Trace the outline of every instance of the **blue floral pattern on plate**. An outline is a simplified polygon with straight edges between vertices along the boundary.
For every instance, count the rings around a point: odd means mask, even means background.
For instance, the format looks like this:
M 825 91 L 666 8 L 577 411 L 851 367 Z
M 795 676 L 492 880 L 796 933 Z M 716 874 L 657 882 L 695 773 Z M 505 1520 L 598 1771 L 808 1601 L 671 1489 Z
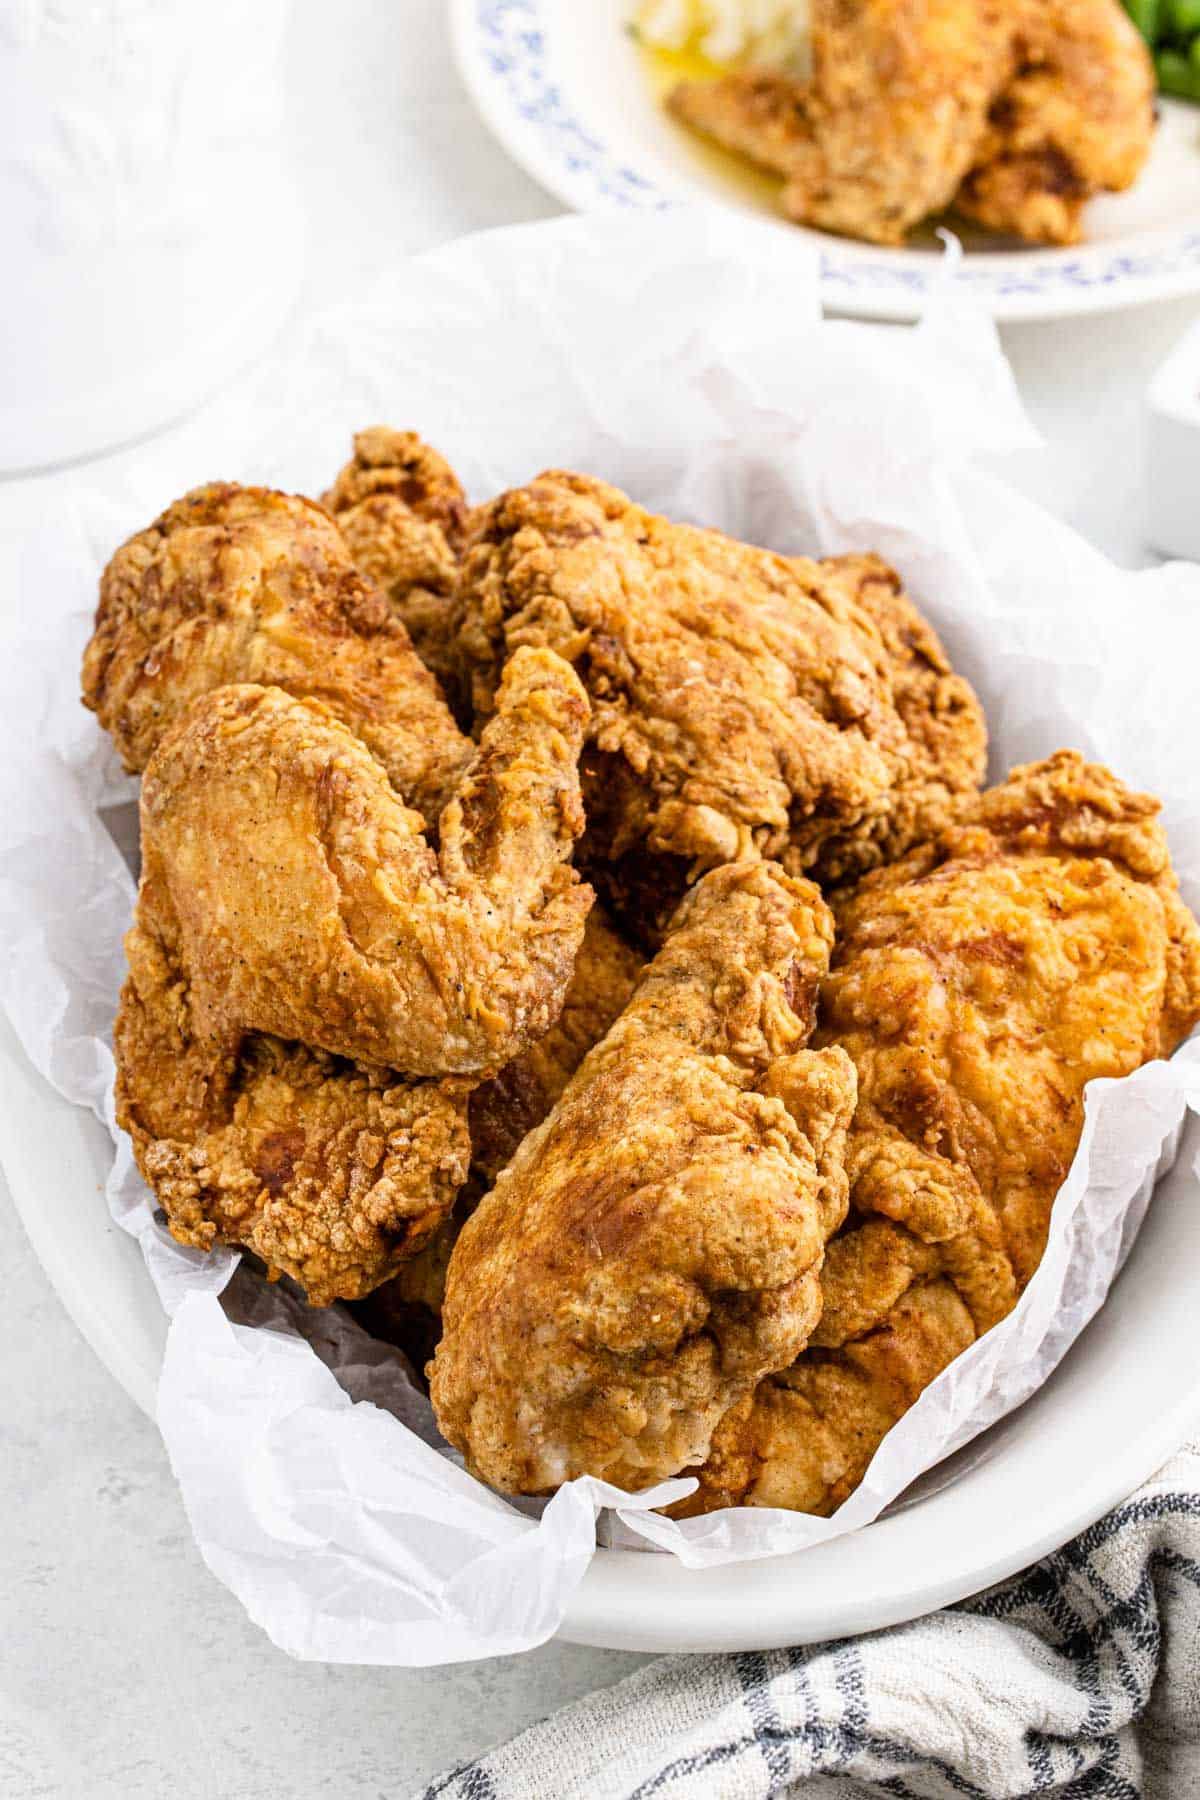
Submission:
M 551 73 L 541 0 L 475 0 L 474 25 L 484 60 L 512 112 L 539 137 L 540 146 L 571 178 L 580 203 L 644 209 L 663 208 L 674 203 L 654 182 L 623 162 L 578 116 Z M 1070 310 L 1070 300 L 1105 289 L 1149 284 L 1196 275 L 1200 286 L 1200 231 L 1192 231 L 1139 250 L 1124 248 L 1105 254 L 1097 245 L 1084 256 L 1030 262 L 1022 269 L 970 261 L 956 270 L 955 284 L 986 303 L 1025 298 Z M 945 279 L 943 260 L 930 256 L 928 268 L 897 260 L 826 250 L 821 255 L 822 279 L 831 300 L 865 292 L 890 293 L 916 307 Z

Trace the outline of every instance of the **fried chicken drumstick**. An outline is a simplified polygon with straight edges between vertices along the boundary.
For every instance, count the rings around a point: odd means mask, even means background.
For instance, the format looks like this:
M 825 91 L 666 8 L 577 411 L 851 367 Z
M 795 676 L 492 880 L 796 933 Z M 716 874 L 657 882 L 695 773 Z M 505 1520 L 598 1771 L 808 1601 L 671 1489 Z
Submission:
M 583 766 L 586 815 L 585 865 L 632 929 L 648 870 L 659 891 L 649 910 L 668 913 L 689 877 L 705 867 L 756 853 L 779 858 L 792 871 L 842 881 L 900 853 L 947 822 L 982 779 L 986 733 L 979 704 L 887 566 L 874 557 L 839 557 L 823 563 L 780 556 L 650 514 L 612 487 L 582 475 L 552 471 L 481 510 L 461 574 L 459 645 L 478 716 L 488 717 L 505 658 L 522 645 L 551 647 L 573 663 L 590 693 L 592 716 Z M 643 935 L 655 942 L 658 918 Z
M 451 1258 L 444 1307 L 445 1333 L 431 1368 L 431 1393 L 440 1428 L 481 1477 L 508 1491 L 541 1492 L 584 1472 L 637 1488 L 703 1459 L 718 1418 L 767 1371 L 787 1365 L 816 1324 L 823 1245 L 845 1209 L 842 1148 L 854 1100 L 854 1072 L 841 1050 L 805 1051 L 817 990 L 832 944 L 832 920 L 816 889 L 762 862 L 724 867 L 705 876 L 685 899 L 664 947 L 645 970 L 624 1013 L 582 1063 L 546 1121 L 530 1135 L 465 1226 Z
M 1064 753 L 1025 767 L 980 797 L 970 821 L 868 878 L 838 905 L 838 946 L 823 989 L 820 1041 L 843 1046 L 858 1070 L 859 1100 L 847 1150 L 851 1213 L 825 1260 L 823 1316 L 808 1349 L 786 1373 L 770 1377 L 721 1422 L 698 1495 L 681 1505 L 686 1513 L 732 1504 L 772 1505 L 828 1514 L 856 1487 L 884 1434 L 946 1365 L 1012 1306 L 1042 1257 L 1053 1202 L 1080 1140 L 1086 1082 L 1129 1074 L 1147 1060 L 1170 1053 L 1200 1019 L 1200 931 L 1179 897 L 1155 800 L 1126 790 L 1109 772 Z
M 385 595 L 356 569 L 341 534 L 322 509 L 310 501 L 265 489 L 216 484 L 188 493 L 116 552 L 103 575 L 94 633 L 83 662 L 83 698 L 112 736 L 129 770 L 142 772 L 160 740 L 198 697 L 228 684 L 252 682 L 323 703 L 355 733 L 382 765 L 398 795 L 434 823 L 473 756 L 474 746 L 464 737 Z
M 438 1340 L 448 1261 L 464 1221 L 516 1152 L 524 1138 L 546 1117 L 588 1051 L 603 1037 L 632 996 L 644 960 L 623 940 L 598 906 L 592 907 L 560 1016 L 544 1037 L 471 1094 L 468 1115 L 471 1144 L 471 1174 L 450 1216 L 429 1243 L 371 1296 L 362 1316 L 370 1332 L 407 1350 L 420 1367 L 431 1357 Z

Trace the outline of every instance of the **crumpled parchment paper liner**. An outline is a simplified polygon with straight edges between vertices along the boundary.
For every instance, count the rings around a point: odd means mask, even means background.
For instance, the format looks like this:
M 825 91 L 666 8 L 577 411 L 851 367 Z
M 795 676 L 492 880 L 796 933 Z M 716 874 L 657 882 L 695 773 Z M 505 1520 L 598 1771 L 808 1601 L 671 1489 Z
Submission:
M 134 887 L 133 787 L 76 695 L 99 569 L 116 543 L 192 483 L 222 475 L 319 492 L 346 455 L 352 429 L 377 419 L 415 427 L 447 453 L 477 498 L 553 465 L 578 466 L 623 485 L 649 506 L 791 552 L 875 548 L 895 562 L 989 708 L 993 775 L 1068 743 L 1111 763 L 1125 780 L 1159 792 L 1186 896 L 1200 905 L 1200 714 L 1194 691 L 1200 572 L 1181 566 L 1136 576 L 1118 570 L 970 459 L 1034 443 L 991 325 L 954 301 L 912 331 L 820 322 L 813 262 L 785 233 L 724 215 L 580 218 L 489 234 L 401 266 L 369 296 L 319 319 L 275 363 L 103 487 L 83 470 L 69 498 L 32 499 L 2 546 L 14 598 L 0 654 L 0 708 L 10 745 L 0 764 L 0 997 L 32 1061 L 60 1092 L 112 1125 L 110 1032 Z M 867 1524 L 925 1470 L 1012 1409 L 1047 1376 L 1100 1304 L 1133 1236 L 1189 1103 L 1200 1111 L 1200 1045 L 1125 1080 L 1092 1085 L 1082 1146 L 1056 1204 L 1047 1254 L 1015 1313 L 954 1364 L 886 1438 L 862 1486 L 831 1521 L 750 1508 L 677 1524 L 651 1512 L 691 1486 L 680 1480 L 638 1497 L 580 1480 L 545 1502 L 506 1502 L 471 1479 L 443 1445 L 402 1354 L 374 1343 L 342 1309 L 313 1313 L 285 1282 L 269 1288 L 224 1251 L 205 1259 L 176 1245 L 161 1225 L 119 1133 L 107 1197 L 116 1219 L 137 1238 L 171 1321 L 158 1417 L 203 1556 L 279 1646 L 314 1660 L 423 1664 L 522 1650 L 554 1633 L 594 1550 L 598 1514 L 605 1541 L 671 1552 L 693 1567 L 790 1551 Z

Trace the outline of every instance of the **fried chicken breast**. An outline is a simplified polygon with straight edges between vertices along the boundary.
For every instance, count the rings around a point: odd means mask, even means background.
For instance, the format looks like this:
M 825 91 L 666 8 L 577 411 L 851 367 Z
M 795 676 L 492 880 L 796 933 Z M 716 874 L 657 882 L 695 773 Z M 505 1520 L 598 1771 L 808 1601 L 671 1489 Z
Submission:
M 468 530 L 469 508 L 459 480 L 443 457 L 414 433 L 376 426 L 355 434 L 353 459 L 342 469 L 321 503 L 334 515 L 358 569 L 388 596 L 395 616 L 402 621 L 422 662 L 435 674 L 452 705 L 458 696 L 459 672 L 454 650 L 453 597 L 459 557 Z
M 841 1050 L 806 1051 L 816 992 L 832 944 L 832 920 L 815 887 L 760 862 L 724 867 L 705 876 L 684 900 L 664 947 L 644 972 L 625 1011 L 578 1069 L 545 1122 L 529 1136 L 463 1229 L 449 1264 L 442 1339 L 431 1367 L 431 1394 L 440 1428 L 479 1476 L 510 1492 L 544 1492 L 585 1471 L 636 1488 L 704 1459 L 715 1423 L 766 1371 L 787 1366 L 816 1324 L 823 1245 L 845 1210 L 842 1147 L 854 1100 L 853 1070 Z
M 601 881 L 625 925 L 639 904 L 667 914 L 691 874 L 754 853 L 783 859 L 790 870 L 843 881 L 901 852 L 948 821 L 982 778 L 986 744 L 982 710 L 887 566 L 875 558 L 789 559 L 650 514 L 616 490 L 586 476 L 552 471 L 481 510 L 462 569 L 460 648 L 479 717 L 489 716 L 504 659 L 520 646 L 549 646 L 574 664 L 590 694 L 593 712 L 582 769 L 589 830 L 583 852 L 590 876 Z
M 197 697 L 234 682 L 274 686 L 299 699 L 318 700 L 349 727 L 383 766 L 398 796 L 435 822 L 474 754 L 383 592 L 360 574 L 338 529 L 319 505 L 271 490 L 216 483 L 186 495 L 116 552 L 102 577 L 95 629 L 83 661 L 83 699 L 111 734 L 129 770 L 144 770 L 156 746 Z
M 854 1061 L 860 1094 L 846 1153 L 852 1211 L 825 1259 L 823 1316 L 807 1350 L 784 1375 L 772 1375 L 722 1421 L 690 1512 L 741 1502 L 831 1513 L 858 1483 L 883 1435 L 951 1359 L 1009 1310 L 1039 1264 L 1053 1202 L 1079 1144 L 1088 1081 L 1124 1075 L 1175 1048 L 1200 1019 L 1200 930 L 1179 897 L 1155 800 L 1128 790 L 1107 771 L 1066 752 L 1020 769 L 977 801 L 971 820 L 867 879 L 837 905 L 838 939 L 833 968 L 822 986 L 819 1043 L 838 1043 Z

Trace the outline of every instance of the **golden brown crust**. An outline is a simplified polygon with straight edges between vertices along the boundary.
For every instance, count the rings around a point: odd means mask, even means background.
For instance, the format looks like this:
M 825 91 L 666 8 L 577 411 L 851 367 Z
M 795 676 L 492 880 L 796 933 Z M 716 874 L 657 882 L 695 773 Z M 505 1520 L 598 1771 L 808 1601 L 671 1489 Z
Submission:
M 669 107 L 684 123 L 783 177 L 783 211 L 811 226 L 884 244 L 900 244 L 911 227 L 953 206 L 982 225 L 1038 243 L 1074 243 L 1081 235 L 1083 207 L 1095 193 L 1128 188 L 1146 163 L 1154 130 L 1154 72 L 1146 45 L 1117 0 L 813 0 L 813 76 L 807 83 L 773 72 L 738 71 L 714 81 L 684 83 L 670 96 Z
M 590 912 L 560 1017 L 543 1037 L 497 1075 L 474 1090 L 469 1103 L 472 1175 L 458 1196 L 454 1212 L 426 1246 L 372 1296 L 366 1322 L 373 1334 L 400 1345 L 420 1368 L 432 1356 L 441 1333 L 441 1314 L 449 1259 L 462 1225 L 528 1134 L 546 1117 L 588 1051 L 602 1038 L 629 1001 L 644 959 L 625 942 L 597 906 Z
M 543 1492 L 584 1471 L 636 1488 L 702 1459 L 718 1417 L 768 1369 L 785 1366 L 814 1326 L 823 1244 L 844 1211 L 843 1140 L 853 1102 L 853 1074 L 841 1051 L 805 1052 L 815 993 L 831 944 L 831 919 L 816 890 L 765 863 L 727 866 L 704 877 L 687 897 L 662 951 L 646 969 L 622 1017 L 583 1062 L 545 1123 L 532 1133 L 466 1224 L 450 1261 L 444 1332 L 430 1375 L 439 1427 L 482 1477 L 510 1491 Z
M 503 658 L 521 644 L 550 646 L 577 666 L 594 707 L 583 769 L 589 828 L 583 856 L 589 872 L 609 867 L 626 876 L 607 888 L 615 906 L 640 889 L 636 869 L 647 858 L 664 873 L 652 881 L 663 906 L 702 868 L 755 853 L 786 857 L 790 869 L 846 879 L 946 822 L 983 776 L 983 713 L 967 685 L 951 674 L 936 639 L 877 559 L 788 559 L 647 513 L 617 490 L 584 476 L 552 471 L 484 508 L 462 569 L 460 644 L 478 714 L 488 715 Z
M 470 1112 L 473 1169 L 487 1188 L 510 1161 L 526 1135 L 545 1118 L 589 1050 L 603 1037 L 630 999 L 645 960 L 625 942 L 599 908 L 592 907 L 560 1015 L 546 1034 L 472 1094 Z
M 832 1514 L 859 1483 L 881 1440 L 928 1386 L 976 1338 L 970 1315 L 950 1281 L 936 1279 L 914 1285 L 870 1331 L 835 1353 L 812 1349 L 787 1371 L 767 1379 L 720 1422 L 698 1492 L 669 1510 L 679 1518 L 734 1505 L 772 1506 L 820 1515 Z
M 1024 0 L 1015 39 L 1016 73 L 990 110 L 987 128 L 956 201 L 957 209 L 981 225 L 1037 243 L 1072 244 L 1082 238 L 1083 212 L 1088 200 L 1099 192 L 1125 190 L 1134 183 L 1149 157 L 1155 126 L 1155 75 L 1148 48 L 1119 0 Z
M 886 244 L 900 244 L 911 227 L 948 207 L 976 157 L 990 106 L 1003 87 L 1013 67 L 1008 0 L 812 0 L 813 77 L 810 83 L 762 71 L 734 72 L 712 82 L 686 82 L 672 93 L 669 104 L 678 119 L 784 177 L 783 209 L 793 219 L 833 232 Z
M 1006 782 L 979 797 L 971 818 L 893 866 L 878 870 L 837 902 L 838 940 L 833 969 L 823 984 L 819 1042 L 843 1047 L 856 1066 L 859 1098 L 846 1153 L 852 1213 L 846 1233 L 828 1249 L 822 1322 L 795 1369 L 769 1383 L 716 1435 L 716 1460 L 689 1512 L 743 1500 L 830 1512 L 859 1480 L 882 1435 L 947 1360 L 1009 1310 L 1042 1256 L 1053 1202 L 1079 1143 L 1086 1083 L 1127 1074 L 1174 1047 L 1200 1019 L 1200 930 L 1179 899 L 1155 800 L 1128 790 L 1106 770 L 1067 752 L 1015 770 Z
M 366 748 L 326 710 L 268 687 L 227 687 L 205 698 L 160 746 L 142 781 L 143 890 L 166 893 L 175 917 L 198 1030 L 235 1044 L 246 1031 L 260 1031 L 415 1075 L 485 1072 L 498 1068 L 544 1034 L 561 1008 L 592 897 L 568 862 L 582 823 L 576 762 L 587 715 L 586 697 L 569 668 L 549 652 L 528 651 L 508 664 L 497 712 L 454 798 L 442 813 L 437 857 Z
M 178 1241 L 205 1251 L 217 1243 L 242 1245 L 302 1285 L 314 1306 L 358 1297 L 388 1278 L 404 1258 L 416 1254 L 446 1218 L 468 1167 L 469 1143 L 466 1115 L 469 1082 L 408 1081 L 389 1071 L 348 1063 L 296 1044 L 254 1034 L 233 1048 L 197 1032 L 173 914 L 165 893 L 144 884 L 137 919 L 126 940 L 130 969 L 114 1028 L 117 1120 L 132 1138 L 138 1164 Z
M 453 595 L 459 556 L 467 535 L 470 513 L 462 487 L 448 462 L 414 433 L 376 426 L 355 434 L 353 458 L 340 472 L 322 503 L 334 515 L 359 570 L 387 594 L 396 616 L 403 622 L 422 661 L 435 674 L 451 701 L 457 701 L 460 675 L 454 648 Z
M 192 491 L 116 552 L 102 578 L 94 633 L 83 662 L 83 698 L 115 740 L 128 769 L 142 771 L 165 733 L 180 720 L 197 697 L 233 682 L 278 686 L 295 697 L 320 701 L 350 728 L 382 763 L 399 797 L 435 821 L 473 753 L 385 597 L 356 570 L 338 529 L 314 502 L 264 489 L 216 484 Z

